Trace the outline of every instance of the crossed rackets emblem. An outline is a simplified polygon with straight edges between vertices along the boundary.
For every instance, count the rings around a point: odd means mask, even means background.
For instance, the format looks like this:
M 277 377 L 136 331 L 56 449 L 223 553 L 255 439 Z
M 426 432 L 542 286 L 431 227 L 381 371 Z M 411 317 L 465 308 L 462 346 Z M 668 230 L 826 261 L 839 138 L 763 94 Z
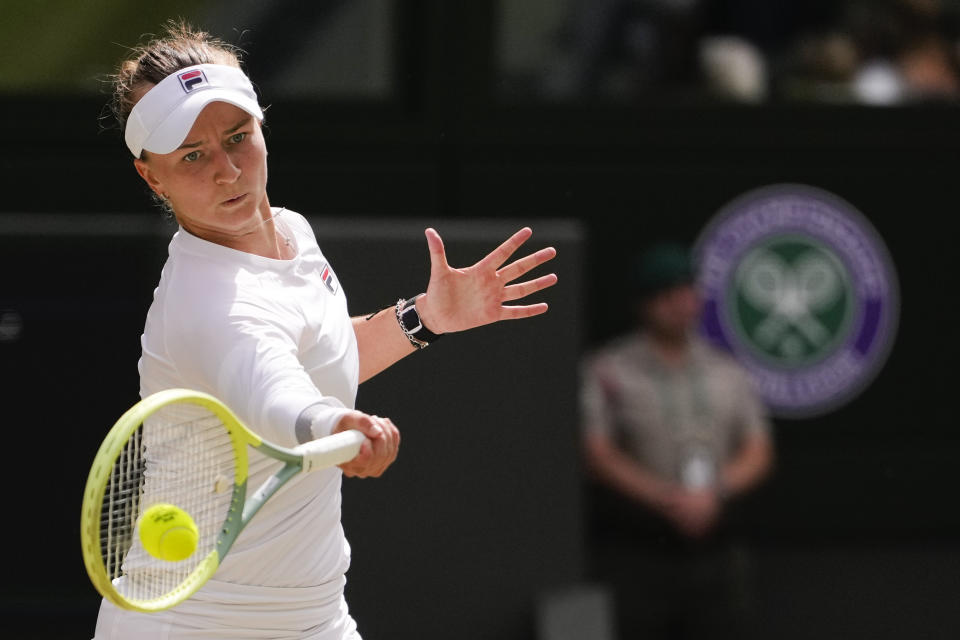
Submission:
M 789 343 L 796 331 L 803 336 L 815 350 L 830 341 L 832 333 L 815 315 L 832 306 L 842 295 L 844 288 L 840 268 L 827 256 L 813 250 L 790 264 L 770 249 L 762 248 L 751 253 L 743 262 L 737 272 L 737 286 L 742 296 L 757 310 L 768 315 L 753 328 L 751 336 L 762 349 L 790 355 L 793 350 Z

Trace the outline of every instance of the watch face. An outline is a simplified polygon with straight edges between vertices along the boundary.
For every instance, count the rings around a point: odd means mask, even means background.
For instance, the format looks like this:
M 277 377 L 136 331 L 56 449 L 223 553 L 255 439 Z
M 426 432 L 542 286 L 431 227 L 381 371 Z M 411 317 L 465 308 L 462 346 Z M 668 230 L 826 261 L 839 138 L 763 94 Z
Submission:
M 415 333 L 421 329 L 422 327 L 419 316 L 415 306 L 411 304 L 411 306 L 403 310 L 401 314 L 403 325 L 407 333 Z

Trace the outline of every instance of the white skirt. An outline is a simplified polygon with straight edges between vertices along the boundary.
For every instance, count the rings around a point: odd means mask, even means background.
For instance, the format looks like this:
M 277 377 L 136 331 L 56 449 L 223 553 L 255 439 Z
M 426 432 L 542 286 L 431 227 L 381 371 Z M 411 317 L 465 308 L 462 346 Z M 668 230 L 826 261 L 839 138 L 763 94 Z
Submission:
M 104 599 L 101 605 L 94 640 L 208 640 L 212 639 L 235 640 L 256 639 L 287 640 L 361 640 L 343 595 L 345 580 L 341 579 L 334 583 L 310 587 L 270 587 L 241 585 L 210 580 L 191 598 L 169 610 L 153 613 L 143 613 L 120 609 Z

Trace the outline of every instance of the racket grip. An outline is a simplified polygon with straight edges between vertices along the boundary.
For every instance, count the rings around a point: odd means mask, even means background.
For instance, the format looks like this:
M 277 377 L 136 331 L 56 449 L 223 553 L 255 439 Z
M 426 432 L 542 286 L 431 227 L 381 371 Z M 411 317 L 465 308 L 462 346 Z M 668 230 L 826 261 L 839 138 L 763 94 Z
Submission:
M 304 443 L 294 448 L 295 452 L 302 455 L 302 470 L 306 472 L 330 467 L 344 463 L 354 458 L 359 452 L 361 445 L 366 438 L 359 430 L 349 430 Z

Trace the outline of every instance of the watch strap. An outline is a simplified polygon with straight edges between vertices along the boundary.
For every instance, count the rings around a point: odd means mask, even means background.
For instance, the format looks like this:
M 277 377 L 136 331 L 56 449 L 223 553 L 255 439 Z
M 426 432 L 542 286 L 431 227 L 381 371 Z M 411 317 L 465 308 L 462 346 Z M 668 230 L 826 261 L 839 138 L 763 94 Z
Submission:
M 416 299 L 420 296 L 416 296 L 407 300 L 401 299 L 397 302 L 396 311 L 398 323 L 406 336 L 417 349 L 421 349 L 440 339 L 442 334 L 433 333 L 423 323 L 416 308 Z

